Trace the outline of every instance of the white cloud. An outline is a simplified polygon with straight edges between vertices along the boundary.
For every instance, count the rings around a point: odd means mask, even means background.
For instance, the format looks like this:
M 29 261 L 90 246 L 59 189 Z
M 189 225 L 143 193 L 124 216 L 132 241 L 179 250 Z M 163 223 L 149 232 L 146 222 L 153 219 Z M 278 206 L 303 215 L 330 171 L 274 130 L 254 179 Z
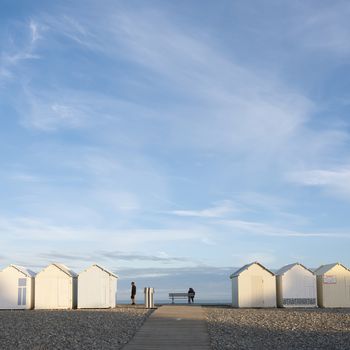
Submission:
M 32 43 L 35 43 L 40 37 L 39 31 L 39 27 L 37 23 L 35 21 L 31 20 L 29 26 L 31 30 L 31 39 Z
M 160 106 L 155 114 L 167 126 L 165 131 L 168 144 L 173 143 L 176 147 L 191 146 L 197 148 L 233 152 L 263 153 L 268 156 L 290 146 L 289 142 L 308 120 L 314 107 L 312 101 L 296 91 L 292 90 L 277 78 L 267 77 L 250 69 L 221 53 L 215 45 L 215 38 L 210 38 L 200 34 L 196 28 L 180 28 L 176 20 L 170 21 L 167 13 L 143 10 L 138 13 L 129 11 L 108 9 L 102 23 L 98 20 L 88 21 L 89 17 L 84 17 L 85 21 L 79 21 L 75 18 L 66 16 L 58 17 L 43 16 L 41 20 L 49 26 L 55 35 L 63 35 L 106 57 L 121 57 L 129 63 L 136 63 L 147 70 L 145 76 L 168 90 L 169 93 L 179 94 L 187 100 L 191 99 L 195 103 L 177 104 L 163 111 Z
M 28 32 L 30 39 L 24 44 L 20 47 L 15 47 L 11 40 L 11 44 L 7 48 L 5 44 L 1 54 L 0 61 L 0 78 L 7 79 L 13 78 L 13 71 L 22 61 L 36 59 L 41 58 L 35 52 L 37 46 L 36 45 L 37 40 L 40 38 L 40 30 L 38 25 L 35 21 L 30 21 L 30 23 L 25 26 L 24 30 Z
M 85 107 L 76 103 L 71 104 L 63 102 L 63 103 L 54 101 L 56 100 L 49 101 L 42 97 L 42 98 L 31 95 L 30 98 L 27 93 L 27 104 L 29 107 L 26 111 L 26 113 L 22 112 L 22 123 L 24 126 L 44 131 L 54 131 L 61 128 L 76 129 L 85 127 L 88 120 L 88 114 Z M 24 109 L 24 106 L 21 106 L 20 109 Z
M 46 26 L 48 30 L 52 32 L 56 36 L 62 36 L 68 38 L 78 44 L 86 48 L 95 50 L 99 48 L 98 43 L 101 38 L 95 35 L 89 30 L 89 26 L 95 27 L 93 26 L 96 21 L 96 17 L 91 19 L 90 23 L 86 25 L 77 19 L 71 16 L 65 15 L 59 15 L 53 16 L 46 14 L 40 17 L 41 22 Z
M 327 232 L 303 231 L 288 229 L 263 222 L 242 220 L 222 220 L 217 222 L 229 228 L 234 229 L 234 234 L 249 234 L 262 236 L 281 237 L 285 237 L 326 238 L 350 238 L 350 232 L 341 232 L 337 231 L 331 232 Z
M 141 247 L 146 243 L 157 242 L 191 241 L 191 240 L 200 241 L 206 237 L 211 239 L 211 233 L 207 228 L 199 226 L 194 226 L 183 228 L 167 228 L 161 229 L 157 228 L 153 229 L 152 228 L 146 229 L 142 228 L 138 229 L 102 228 L 79 226 L 68 226 L 51 223 L 40 218 L 28 217 L 18 217 L 12 218 L 0 217 L 0 230 L 2 233 L 2 237 L 12 241 L 23 240 L 49 242 L 61 241 L 62 242 L 66 241 L 89 242 L 96 244 L 95 248 L 98 246 L 104 247 L 106 241 L 109 244 L 117 244 L 120 249 L 125 249 Z
M 264 150 L 271 150 L 278 145 L 283 145 L 306 122 L 313 107 L 312 102 L 302 95 L 292 91 L 275 79 L 263 77 L 219 53 L 208 39 L 204 39 L 193 30 L 185 31 L 171 24 L 160 14 L 146 13 L 142 15 L 130 14 L 122 14 L 115 17 L 112 25 L 117 39 L 123 45 L 124 53 L 128 54 L 129 58 L 150 69 L 160 77 L 172 83 L 175 89 L 181 89 L 183 93 L 199 102 L 201 106 L 181 111 L 177 109 L 171 118 L 175 120 L 175 125 L 185 131 L 180 140 L 185 139 L 186 143 L 191 142 L 202 148 L 227 149 L 237 148 L 250 149 L 259 149 L 262 145 Z M 186 135 L 186 129 L 191 132 Z
M 215 206 L 207 209 L 199 210 L 175 210 L 168 212 L 171 214 L 179 216 L 190 217 L 211 218 L 215 218 L 224 217 L 230 214 L 236 210 L 232 202 L 228 200 L 225 200 L 220 202 Z
M 350 168 L 339 168 L 337 169 L 327 170 L 323 170 L 319 169 L 294 172 L 287 175 L 287 180 L 291 182 L 305 186 L 324 188 L 329 193 L 338 197 L 346 198 L 350 199 Z

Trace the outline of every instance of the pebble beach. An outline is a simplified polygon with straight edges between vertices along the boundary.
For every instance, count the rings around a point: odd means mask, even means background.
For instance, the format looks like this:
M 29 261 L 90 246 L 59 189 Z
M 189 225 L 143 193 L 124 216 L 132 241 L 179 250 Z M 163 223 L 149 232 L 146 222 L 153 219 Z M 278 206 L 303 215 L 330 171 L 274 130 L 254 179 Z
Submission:
M 203 306 L 205 313 L 212 350 L 237 349 L 350 349 L 350 309 L 235 309 L 228 306 Z M 131 340 L 137 331 L 141 327 L 152 311 L 145 309 L 141 305 L 136 307 L 120 306 L 114 309 L 98 310 L 71 310 L 67 311 L 49 310 L 14 311 L 0 310 L 0 349 L 31 349 L 35 350 L 62 349 L 120 349 Z
M 8 350 L 29 349 L 33 350 L 72 349 L 107 349 L 121 349 L 133 336 L 140 327 L 151 312 L 141 307 L 126 307 L 112 309 L 98 310 L 72 310 L 68 311 L 48 310 L 12 311 L 0 310 L 0 349 Z
M 235 349 L 350 349 L 350 309 L 240 309 L 213 307 L 205 308 L 212 350 Z

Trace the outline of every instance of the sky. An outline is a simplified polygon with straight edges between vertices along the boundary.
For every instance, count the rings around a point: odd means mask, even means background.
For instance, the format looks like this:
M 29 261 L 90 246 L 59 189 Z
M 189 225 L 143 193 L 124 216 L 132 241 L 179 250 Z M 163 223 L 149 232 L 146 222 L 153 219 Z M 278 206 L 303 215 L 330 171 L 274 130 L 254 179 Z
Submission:
M 161 297 L 172 291 L 186 291 L 190 285 L 204 298 L 230 299 L 229 276 L 236 268 L 256 260 L 273 270 L 297 260 L 310 268 L 337 261 L 350 266 L 350 122 L 350 3 L 346 1 L 229 0 L 127 1 L 41 1 L 1 0 L 0 8 L 0 268 L 13 263 L 39 270 L 51 262 L 62 262 L 79 272 L 95 262 L 119 274 L 121 295 L 126 295 L 131 280 L 155 287 Z

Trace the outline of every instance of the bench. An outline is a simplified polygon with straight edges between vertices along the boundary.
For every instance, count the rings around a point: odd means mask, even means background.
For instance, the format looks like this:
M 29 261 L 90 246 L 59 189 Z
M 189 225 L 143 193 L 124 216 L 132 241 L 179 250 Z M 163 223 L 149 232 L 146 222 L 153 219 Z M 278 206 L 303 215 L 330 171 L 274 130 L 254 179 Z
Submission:
M 174 300 L 177 299 L 189 299 L 187 298 L 193 296 L 194 298 L 195 293 L 169 293 L 169 299 L 173 300 L 172 301 L 172 304 L 174 304 Z

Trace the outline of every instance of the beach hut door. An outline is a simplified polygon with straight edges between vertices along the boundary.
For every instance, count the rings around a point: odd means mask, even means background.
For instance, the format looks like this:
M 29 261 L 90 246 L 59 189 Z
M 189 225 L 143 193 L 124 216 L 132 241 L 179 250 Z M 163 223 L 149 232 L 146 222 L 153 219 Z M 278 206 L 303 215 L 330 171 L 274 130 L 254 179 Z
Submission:
M 250 277 L 252 278 L 252 305 L 258 307 L 263 307 L 264 305 L 264 295 L 263 282 L 263 278 L 260 276 L 254 276 Z
M 69 293 L 69 287 L 67 279 L 63 278 L 59 278 L 58 281 L 58 306 L 61 307 L 66 307 L 68 302 L 67 297 L 68 299 Z

